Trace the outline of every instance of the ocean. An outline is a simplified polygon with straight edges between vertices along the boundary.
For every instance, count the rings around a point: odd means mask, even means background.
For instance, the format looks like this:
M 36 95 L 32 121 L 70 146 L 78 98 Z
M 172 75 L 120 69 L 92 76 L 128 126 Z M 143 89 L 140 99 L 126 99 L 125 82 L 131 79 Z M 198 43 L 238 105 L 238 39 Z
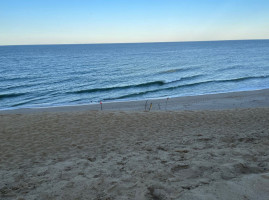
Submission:
M 0 110 L 8 109 L 76 105 L 104 102 L 140 100 L 219 93 L 254 90 L 269 88 L 269 40 L 241 40 L 237 41 L 180 42 L 162 43 L 109 44 L 50 45 L 0 46 Z

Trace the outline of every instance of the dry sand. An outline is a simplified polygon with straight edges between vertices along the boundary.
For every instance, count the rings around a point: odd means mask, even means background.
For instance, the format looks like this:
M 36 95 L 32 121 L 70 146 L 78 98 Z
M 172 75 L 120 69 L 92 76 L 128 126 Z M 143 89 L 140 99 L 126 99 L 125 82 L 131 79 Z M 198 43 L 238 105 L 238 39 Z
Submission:
M 25 109 L 0 113 L 0 199 L 127 199 L 230 199 L 252 199 L 269 200 L 269 119 L 268 90 L 245 93 L 235 93 L 212 96 L 189 97 L 185 103 L 194 107 L 196 111 L 184 111 L 177 109 L 170 111 L 157 110 L 149 112 L 139 111 L 107 111 L 81 110 L 81 107 L 48 109 Z M 170 110 L 184 103 L 184 99 L 171 99 Z M 115 110 L 122 110 L 127 103 L 113 104 Z M 235 107 L 237 109 L 222 110 Z M 135 102 L 141 107 L 143 104 Z

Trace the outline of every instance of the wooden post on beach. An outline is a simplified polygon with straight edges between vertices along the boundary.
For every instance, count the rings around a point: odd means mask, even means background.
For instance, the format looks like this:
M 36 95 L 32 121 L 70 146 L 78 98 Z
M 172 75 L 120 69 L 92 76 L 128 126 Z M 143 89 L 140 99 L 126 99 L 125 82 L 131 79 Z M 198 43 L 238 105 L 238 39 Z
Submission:
M 149 110 L 150 111 L 152 107 L 152 102 L 151 102 Z
M 167 103 L 169 99 L 168 97 L 166 100 L 166 103 L 165 110 L 167 110 Z
M 100 101 L 101 111 L 102 109 L 102 101 Z
M 148 100 L 147 100 L 145 104 L 145 112 L 146 110 L 147 104 Z

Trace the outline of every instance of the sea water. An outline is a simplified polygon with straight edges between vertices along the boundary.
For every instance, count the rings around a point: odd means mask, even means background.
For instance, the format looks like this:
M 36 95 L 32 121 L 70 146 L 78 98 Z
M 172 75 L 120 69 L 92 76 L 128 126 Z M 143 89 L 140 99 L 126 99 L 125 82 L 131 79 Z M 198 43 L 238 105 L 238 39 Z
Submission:
M 206 94 L 254 90 L 269 88 L 269 40 L 241 40 L 239 41 L 182 42 L 168 43 L 146 43 L 124 44 L 92 44 L 70 45 L 44 45 L 0 46 L 0 109 L 11 109 L 25 107 L 41 107 L 67 105 L 77 105 L 95 103 L 99 102 L 124 101 L 198 95 Z

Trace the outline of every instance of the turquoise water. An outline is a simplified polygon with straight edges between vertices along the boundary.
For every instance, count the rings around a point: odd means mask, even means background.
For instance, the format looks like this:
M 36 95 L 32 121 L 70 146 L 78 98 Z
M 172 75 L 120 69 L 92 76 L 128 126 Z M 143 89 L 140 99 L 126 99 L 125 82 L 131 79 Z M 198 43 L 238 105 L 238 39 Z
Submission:
M 101 101 L 122 101 L 137 100 L 217 93 L 236 91 L 243 91 L 269 88 L 269 40 L 249 40 L 247 41 L 225 41 L 203 42 L 155 43 L 127 44 L 96 44 L 74 45 L 44 45 L 22 46 L 0 46 L 0 109 L 11 109 L 25 107 L 42 107 L 64 105 L 76 105 L 94 103 Z

